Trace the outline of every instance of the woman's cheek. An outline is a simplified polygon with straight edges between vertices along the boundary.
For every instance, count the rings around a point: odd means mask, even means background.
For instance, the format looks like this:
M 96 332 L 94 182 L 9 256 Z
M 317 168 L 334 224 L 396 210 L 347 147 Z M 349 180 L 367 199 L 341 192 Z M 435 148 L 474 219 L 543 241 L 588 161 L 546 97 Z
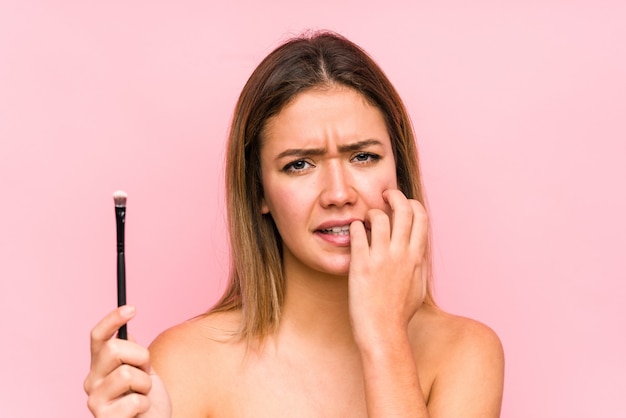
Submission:
M 383 197 L 383 193 L 384 191 L 397 188 L 396 181 L 386 181 L 384 182 L 379 182 L 375 184 L 370 183 L 364 187 L 364 192 L 361 194 L 365 197 L 364 199 L 369 209 L 378 209 L 382 210 L 389 215 L 391 215 L 391 210 L 390 206 L 386 203 Z

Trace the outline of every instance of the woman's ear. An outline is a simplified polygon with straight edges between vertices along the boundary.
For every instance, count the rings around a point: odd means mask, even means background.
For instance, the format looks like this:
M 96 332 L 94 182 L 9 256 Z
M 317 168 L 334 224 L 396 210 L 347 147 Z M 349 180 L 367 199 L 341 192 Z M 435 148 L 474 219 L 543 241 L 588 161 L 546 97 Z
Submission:
M 269 214 L 270 212 L 269 206 L 268 206 L 264 197 L 261 200 L 261 213 L 264 215 Z

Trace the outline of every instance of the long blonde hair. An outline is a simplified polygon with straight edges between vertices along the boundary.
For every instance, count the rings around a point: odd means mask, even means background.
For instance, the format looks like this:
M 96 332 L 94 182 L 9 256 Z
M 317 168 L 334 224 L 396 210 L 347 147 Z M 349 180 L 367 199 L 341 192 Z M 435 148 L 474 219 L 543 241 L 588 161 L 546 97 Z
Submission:
M 397 92 L 378 65 L 357 45 L 337 34 L 328 32 L 318 32 L 291 39 L 271 52 L 253 72 L 242 91 L 234 112 L 227 149 L 226 172 L 227 207 L 231 254 L 231 268 L 228 286 L 223 295 L 210 312 L 217 312 L 241 309 L 242 320 L 238 335 L 242 338 L 264 337 L 273 331 L 278 323 L 285 294 L 285 286 L 282 268 L 282 249 L 280 236 L 270 215 L 262 215 L 261 204 L 263 195 L 260 156 L 261 136 L 267 120 L 276 114 L 297 95 L 311 88 L 326 85 L 342 85 L 356 90 L 381 111 L 385 119 L 390 136 L 395 159 L 398 187 L 408 198 L 415 199 L 425 205 L 423 190 L 413 129 L 404 105 Z M 429 278 L 425 303 L 434 305 Z M 427 261 L 430 272 L 430 245 L 427 246 Z

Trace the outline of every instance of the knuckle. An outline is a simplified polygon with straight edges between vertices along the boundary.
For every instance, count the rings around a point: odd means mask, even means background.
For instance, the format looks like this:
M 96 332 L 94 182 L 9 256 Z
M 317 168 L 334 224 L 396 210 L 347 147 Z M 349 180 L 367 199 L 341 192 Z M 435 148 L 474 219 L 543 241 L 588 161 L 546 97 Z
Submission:
M 146 380 L 145 385 L 146 389 L 146 393 L 150 392 L 152 389 L 152 378 L 148 375 L 145 376 Z
M 135 414 L 139 414 L 145 412 L 149 409 L 150 404 L 148 399 L 146 396 L 136 393 L 132 393 L 124 397 L 129 407 Z
M 419 201 L 413 199 L 409 201 L 412 209 L 415 214 L 426 214 L 426 211 L 424 207 Z
M 137 354 L 138 358 L 142 365 L 143 364 L 148 364 L 150 361 L 150 354 L 149 350 L 145 347 L 137 346 L 142 348 L 141 349 Z
M 415 201 L 413 202 L 412 203 L 412 210 L 414 219 L 419 222 L 424 224 L 428 224 L 429 220 L 429 218 L 428 214 L 424 208 L 419 202 Z
M 124 364 L 122 364 L 118 369 L 118 373 L 120 381 L 126 386 L 130 387 L 133 380 L 133 376 L 134 374 L 131 366 Z
M 100 411 L 100 406 L 98 402 L 93 398 L 95 397 L 89 396 L 87 400 L 87 406 L 90 412 L 95 416 L 97 416 L 99 411 Z
M 401 190 L 397 189 L 388 189 L 387 192 L 388 197 L 393 198 L 398 198 L 405 197 L 404 193 Z
M 111 340 L 102 347 L 98 356 L 100 362 L 104 364 L 108 364 L 113 363 L 117 364 L 118 366 L 124 364 L 124 361 L 122 360 L 123 354 L 122 348 L 118 345 L 116 341 Z
M 104 346 L 103 351 L 106 356 L 120 361 L 120 365 L 122 363 L 121 361 L 122 351 L 121 347 L 119 345 L 116 340 L 111 340 Z
M 92 387 L 91 378 L 91 374 L 87 376 L 83 383 L 83 388 L 86 394 L 89 394 L 91 391 Z
M 101 335 L 101 334 L 98 327 L 96 325 L 90 332 L 90 340 L 92 344 L 94 343 L 102 340 Z

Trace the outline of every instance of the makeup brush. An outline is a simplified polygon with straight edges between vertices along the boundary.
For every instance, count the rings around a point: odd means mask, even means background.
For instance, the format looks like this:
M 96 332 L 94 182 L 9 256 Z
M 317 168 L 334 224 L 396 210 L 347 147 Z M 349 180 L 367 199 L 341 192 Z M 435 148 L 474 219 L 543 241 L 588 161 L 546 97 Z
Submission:
M 126 304 L 126 291 L 125 268 L 124 232 L 126 209 L 127 194 L 122 190 L 114 192 L 113 196 L 115 207 L 116 220 L 117 238 L 117 303 L 118 307 Z M 118 331 L 118 338 L 126 340 L 127 338 L 127 327 L 125 323 Z

